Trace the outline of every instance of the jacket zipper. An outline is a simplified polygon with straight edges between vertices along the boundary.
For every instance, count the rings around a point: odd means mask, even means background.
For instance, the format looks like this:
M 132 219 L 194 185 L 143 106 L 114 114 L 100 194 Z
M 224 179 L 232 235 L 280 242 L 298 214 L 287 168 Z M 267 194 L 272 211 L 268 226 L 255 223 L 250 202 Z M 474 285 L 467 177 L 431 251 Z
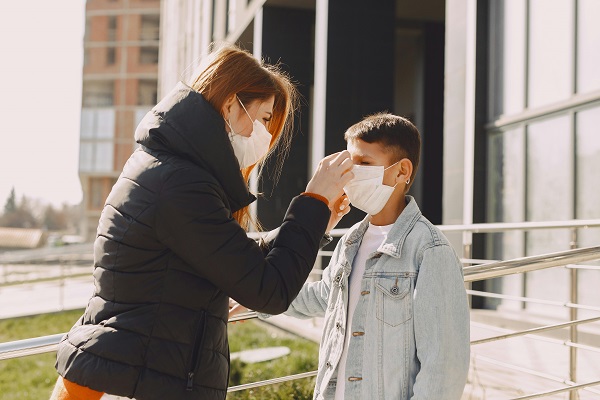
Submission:
M 202 315 L 199 322 L 199 325 L 196 330 L 196 335 L 194 341 L 194 346 L 192 356 L 192 364 L 188 373 L 187 378 L 187 382 L 186 391 L 192 391 L 193 389 L 194 372 L 196 369 L 198 362 L 198 354 L 203 345 L 206 326 L 206 312 L 202 312 Z

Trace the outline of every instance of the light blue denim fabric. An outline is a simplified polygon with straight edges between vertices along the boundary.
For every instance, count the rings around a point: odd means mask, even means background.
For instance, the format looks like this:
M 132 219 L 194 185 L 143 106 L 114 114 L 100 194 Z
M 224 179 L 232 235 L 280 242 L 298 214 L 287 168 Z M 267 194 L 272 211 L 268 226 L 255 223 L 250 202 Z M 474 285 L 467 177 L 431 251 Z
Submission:
M 353 261 L 369 221 L 369 217 L 351 228 L 339 242 L 320 282 L 306 283 L 285 314 L 299 318 L 324 317 L 324 325 L 319 355 L 319 367 L 313 399 L 333 399 L 336 387 L 337 369 L 346 335 L 351 335 L 346 370 L 345 399 L 378 399 L 447 400 L 460 399 L 465 386 L 469 365 L 469 312 L 461 265 L 453 249 L 443 234 L 422 215 L 414 199 L 406 195 L 407 206 L 395 223 L 385 242 L 368 258 L 361 285 L 361 297 L 356 308 L 351 329 L 346 330 L 348 295 L 348 279 Z

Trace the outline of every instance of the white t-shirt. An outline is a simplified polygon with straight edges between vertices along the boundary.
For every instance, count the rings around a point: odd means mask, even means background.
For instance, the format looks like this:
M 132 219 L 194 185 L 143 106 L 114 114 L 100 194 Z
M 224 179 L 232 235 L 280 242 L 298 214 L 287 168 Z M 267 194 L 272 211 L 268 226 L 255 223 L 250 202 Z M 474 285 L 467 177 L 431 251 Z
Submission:
M 343 400 L 345 387 L 345 373 L 348 349 L 354 312 L 361 294 L 361 282 L 365 270 L 366 262 L 370 255 L 375 252 L 386 239 L 394 224 L 383 226 L 377 226 L 369 224 L 356 255 L 353 261 L 351 273 L 349 277 L 347 321 L 344 346 L 338 366 L 337 386 L 336 387 L 335 400 Z

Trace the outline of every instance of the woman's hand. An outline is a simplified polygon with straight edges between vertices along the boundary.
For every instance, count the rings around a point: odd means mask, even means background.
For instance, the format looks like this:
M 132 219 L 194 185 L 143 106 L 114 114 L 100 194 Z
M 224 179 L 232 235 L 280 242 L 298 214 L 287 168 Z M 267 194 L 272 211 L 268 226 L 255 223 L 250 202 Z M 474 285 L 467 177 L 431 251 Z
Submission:
M 350 210 L 352 208 L 349 206 L 350 202 L 347 196 L 345 194 L 335 201 L 333 205 L 329 222 L 325 233 L 329 233 Z
M 229 314 L 228 319 L 230 319 L 235 316 L 241 313 L 244 313 L 249 311 L 249 309 L 243 306 L 233 299 L 229 297 Z
M 343 194 L 343 188 L 355 175 L 351 172 L 353 163 L 350 157 L 350 153 L 347 150 L 327 156 L 321 160 L 315 173 L 306 188 L 306 192 L 314 193 L 323 196 L 328 200 L 330 209 L 332 209 L 336 200 L 340 198 Z

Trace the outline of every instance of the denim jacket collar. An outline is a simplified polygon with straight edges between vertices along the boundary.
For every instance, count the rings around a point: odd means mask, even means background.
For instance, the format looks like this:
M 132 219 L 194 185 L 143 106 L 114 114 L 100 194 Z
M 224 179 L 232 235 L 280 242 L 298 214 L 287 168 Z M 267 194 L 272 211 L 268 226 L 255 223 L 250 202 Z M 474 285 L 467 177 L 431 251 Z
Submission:
M 407 236 L 421 216 L 421 212 L 413 197 L 409 195 L 405 195 L 406 206 L 397 219 L 385 242 L 381 244 L 377 250 L 379 252 L 396 258 L 400 257 L 403 244 Z M 367 215 L 354 231 L 350 233 L 345 242 L 347 248 L 351 248 L 358 245 L 366 230 L 372 216 Z

